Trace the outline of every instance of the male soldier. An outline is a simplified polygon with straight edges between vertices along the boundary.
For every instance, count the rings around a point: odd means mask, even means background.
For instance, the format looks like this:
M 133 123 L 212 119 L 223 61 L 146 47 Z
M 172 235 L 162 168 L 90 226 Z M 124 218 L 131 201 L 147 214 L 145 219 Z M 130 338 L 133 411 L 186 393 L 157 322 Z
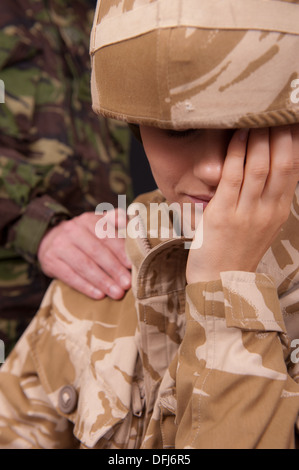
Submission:
M 89 40 L 95 2 L 91 0 L 60 1 L 26 0 L 16 2 L 1 0 L 0 5 L 0 76 L 5 86 L 5 103 L 0 104 L 0 235 L 0 339 L 4 340 L 6 355 L 38 308 L 51 277 L 58 277 L 91 297 L 100 298 L 106 293 L 118 299 L 130 284 L 129 280 L 121 285 L 119 277 L 127 274 L 127 265 L 119 245 L 112 246 L 118 256 L 114 255 L 95 238 L 94 227 L 98 219 L 93 212 L 97 204 L 103 201 L 116 203 L 118 193 L 131 197 L 128 164 L 128 130 L 122 126 L 97 117 L 91 110 Z M 99 268 L 104 264 L 105 272 Z
M 140 197 L 136 212 L 128 224 L 127 250 L 133 265 L 132 288 L 120 302 L 110 299 L 92 300 L 59 281 L 52 282 L 38 314 L 0 371 L 0 443 L 2 447 L 51 448 L 75 447 L 92 448 L 294 448 L 299 408 L 299 370 L 293 349 L 298 338 L 299 272 L 299 110 L 290 99 L 293 78 L 298 76 L 299 3 L 256 0 L 134 0 L 99 0 L 91 40 L 93 106 L 96 112 L 137 125 L 159 190 Z M 166 240 L 154 232 L 156 218 L 166 202 L 179 205 L 169 221 L 174 221 L 174 236 Z M 189 210 L 196 231 L 189 250 L 185 246 L 186 239 L 179 237 L 177 213 L 185 220 L 184 203 Z M 197 225 L 195 203 L 203 204 L 203 215 Z

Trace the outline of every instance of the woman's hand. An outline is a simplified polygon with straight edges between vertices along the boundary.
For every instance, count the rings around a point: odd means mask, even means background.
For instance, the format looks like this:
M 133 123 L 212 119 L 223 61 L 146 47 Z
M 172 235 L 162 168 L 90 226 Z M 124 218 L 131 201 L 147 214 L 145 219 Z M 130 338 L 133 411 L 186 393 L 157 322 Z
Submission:
M 87 212 L 71 220 L 62 222 L 47 232 L 40 244 L 38 252 L 38 258 L 43 271 L 48 277 L 60 279 L 75 289 L 94 299 L 100 299 L 107 295 L 115 299 L 120 299 L 131 284 L 130 263 L 126 256 L 123 238 L 96 238 L 95 228 L 100 216 Z M 111 211 L 110 223 L 114 225 L 119 229 L 126 226 L 126 214 L 119 211 Z
M 215 194 L 204 211 L 203 218 L 203 243 L 201 247 L 192 249 L 192 243 L 189 254 L 186 273 L 188 283 L 220 279 L 220 272 L 237 270 L 255 272 L 260 260 L 271 245 L 285 221 L 288 219 L 296 185 L 299 179 L 299 125 L 294 125 L 268 129 L 258 129 L 250 130 L 249 135 L 243 130 L 236 131 L 230 142 L 223 168 L 221 179 Z

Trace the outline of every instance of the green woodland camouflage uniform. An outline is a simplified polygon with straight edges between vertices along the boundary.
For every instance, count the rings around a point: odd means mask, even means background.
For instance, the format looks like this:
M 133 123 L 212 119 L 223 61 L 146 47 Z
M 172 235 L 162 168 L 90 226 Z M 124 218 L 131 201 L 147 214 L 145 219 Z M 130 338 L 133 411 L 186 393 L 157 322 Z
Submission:
M 131 198 L 127 162 L 129 132 L 126 127 L 96 116 L 91 109 L 89 40 L 95 4 L 92 0 L 0 0 L 0 78 L 5 82 L 5 104 L 0 104 L 0 300 L 0 339 L 4 340 L 7 352 L 38 308 L 49 281 L 42 273 L 36 261 L 36 254 L 39 243 L 46 230 L 63 219 L 76 216 L 86 211 L 93 211 L 98 203 L 104 201 L 115 203 L 117 193 L 126 194 Z
M 218 280 L 186 285 L 185 271 L 188 252 L 182 238 L 159 239 L 148 234 L 146 238 L 126 238 L 127 249 L 133 265 L 132 287 L 121 302 L 106 298 L 100 301 L 91 300 L 57 280 L 52 283 L 35 318 L 2 368 L 0 374 L 0 447 L 5 448 L 186 448 L 295 448 L 295 434 L 299 429 L 299 363 L 294 340 L 299 339 L 299 185 L 288 218 L 272 245 L 261 260 L 255 273 L 238 271 L 222 272 Z M 290 82 L 299 75 L 294 53 L 298 54 L 298 7 L 287 2 L 252 0 L 222 0 L 230 17 L 223 16 L 223 27 L 234 20 L 241 29 L 248 28 L 248 20 L 259 18 L 261 31 L 251 31 L 239 38 L 239 31 L 223 31 L 219 25 L 208 34 L 205 29 L 215 16 L 215 0 L 178 0 L 100 0 L 98 13 L 103 20 L 103 36 L 98 36 L 100 41 L 111 41 L 112 47 L 93 48 L 93 102 L 95 110 L 111 114 L 118 112 L 115 106 L 101 108 L 103 86 L 111 97 L 119 84 L 118 68 L 123 59 L 122 83 L 125 70 L 131 43 L 137 68 L 144 62 L 136 77 L 146 78 L 154 63 L 153 84 L 162 69 L 170 72 L 163 89 L 163 74 L 157 92 L 162 99 L 159 109 L 156 89 L 152 84 L 153 101 L 148 101 L 150 82 L 145 84 L 145 101 L 139 94 L 141 86 L 132 87 L 130 98 L 119 103 L 120 117 L 137 125 L 143 120 L 157 119 L 160 127 L 184 127 L 190 118 L 199 129 L 203 120 L 210 119 L 212 126 L 225 125 L 224 115 L 214 107 L 220 96 L 216 81 L 223 87 L 225 80 L 221 74 L 232 65 L 231 80 L 224 89 L 237 92 L 242 81 L 244 92 L 249 88 L 251 100 L 242 119 L 257 119 L 261 125 L 299 121 L 298 111 L 289 100 Z M 211 71 L 204 67 L 202 78 L 198 68 L 189 84 L 179 64 L 199 64 L 192 56 L 193 47 L 187 47 L 184 53 L 167 54 L 167 46 L 181 45 L 192 40 L 193 33 L 202 34 L 200 50 L 204 57 L 211 55 Z M 269 59 L 275 71 L 275 57 L 281 50 L 289 53 L 289 62 L 269 83 L 273 85 L 267 95 L 268 103 L 261 103 L 260 93 L 254 94 L 254 83 L 263 90 L 261 69 L 267 69 Z M 185 16 L 195 3 L 200 9 L 204 31 L 199 27 L 183 32 L 180 27 L 174 28 L 169 41 L 165 41 L 169 28 L 187 21 L 193 26 L 195 15 Z M 163 4 L 169 8 L 169 24 L 145 34 L 143 20 L 163 19 Z M 162 203 L 164 199 L 159 190 L 139 197 L 139 204 Z M 248 43 L 258 37 L 266 50 L 276 45 L 274 55 L 248 48 Z M 139 225 L 150 230 L 153 212 L 139 210 Z M 230 122 L 241 122 L 238 110 L 235 116 L 227 94 L 226 108 Z M 98 69 L 110 54 L 118 59 L 108 63 L 103 78 Z M 285 34 L 275 29 L 286 12 L 290 22 L 282 21 Z M 207 95 L 206 116 L 198 104 Z M 113 33 L 124 35 L 124 41 L 113 43 Z M 241 20 L 240 3 L 246 8 L 245 25 Z M 297 35 L 288 32 L 296 18 Z M 137 31 L 126 29 L 125 16 Z M 213 101 L 209 92 L 210 86 L 217 92 Z M 264 9 L 259 17 L 256 7 L 259 3 Z M 135 99 L 140 101 L 140 114 L 135 108 Z M 242 39 L 247 56 L 242 60 Z M 147 50 L 148 63 L 139 51 Z M 97 14 L 93 38 L 97 39 Z M 180 99 L 175 101 L 180 81 Z M 209 102 L 213 113 L 208 116 Z M 200 60 L 203 56 L 194 47 Z M 151 63 L 151 53 L 157 57 Z

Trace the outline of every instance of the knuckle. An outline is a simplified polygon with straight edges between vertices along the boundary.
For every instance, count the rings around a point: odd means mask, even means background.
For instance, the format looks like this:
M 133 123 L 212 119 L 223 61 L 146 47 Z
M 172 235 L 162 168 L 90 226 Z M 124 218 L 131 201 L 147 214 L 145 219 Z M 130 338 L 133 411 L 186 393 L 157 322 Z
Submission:
M 74 220 L 78 222 L 78 221 L 86 219 L 88 216 L 88 212 L 84 212 L 74 218 Z
M 95 215 L 89 212 L 85 212 L 77 216 L 72 219 L 75 225 L 78 226 L 78 225 L 80 226 L 85 225 L 90 223 L 92 217 L 93 218 L 94 216 Z
M 265 228 L 265 233 L 270 226 L 274 229 L 272 230 L 278 230 L 288 219 L 290 211 L 290 205 L 281 202 L 276 205 L 276 207 L 271 210 L 270 209 L 266 212 L 263 215 L 263 221 Z
M 68 248 L 68 244 L 67 240 L 63 234 L 60 234 L 54 239 L 50 247 L 49 246 L 48 254 L 51 255 L 56 254 L 60 254 L 64 252 L 64 250 Z
M 81 215 L 74 217 L 70 222 L 69 227 L 73 227 L 72 228 L 75 226 L 81 225 L 83 220 L 84 220 L 83 215 L 82 213 Z
M 229 158 L 233 159 L 237 159 L 239 160 L 244 158 L 244 151 L 243 149 L 239 149 L 235 147 L 234 148 L 230 148 L 228 154 Z
M 294 159 L 293 166 L 293 170 L 296 174 L 297 173 L 299 172 L 299 153 L 298 156 Z
M 249 171 L 249 172 L 254 178 L 259 179 L 266 179 L 269 173 L 269 166 L 265 165 L 254 165 Z
M 227 180 L 227 184 L 232 188 L 239 188 L 241 185 L 243 181 L 243 177 L 242 177 L 239 175 L 235 174 L 231 174 L 230 178 Z
M 231 168 L 230 171 L 223 172 L 222 177 L 221 177 L 223 181 L 228 187 L 232 187 L 233 188 L 238 187 L 242 184 L 243 180 L 243 172 L 239 169 Z
M 66 222 L 65 222 L 63 226 L 62 227 L 63 231 L 63 235 L 61 233 L 61 236 L 69 235 L 73 232 L 74 227 L 74 223 L 73 220 L 71 220 Z
M 295 162 L 286 160 L 281 162 L 277 169 L 279 169 L 278 170 L 282 176 L 290 176 L 293 174 L 294 170 L 294 163 Z

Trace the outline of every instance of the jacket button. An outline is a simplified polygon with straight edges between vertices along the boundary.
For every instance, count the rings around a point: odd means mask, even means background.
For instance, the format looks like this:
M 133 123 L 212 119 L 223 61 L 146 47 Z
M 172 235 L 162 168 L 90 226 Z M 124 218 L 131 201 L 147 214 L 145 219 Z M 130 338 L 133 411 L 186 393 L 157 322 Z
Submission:
M 73 412 L 76 408 L 77 402 L 77 393 L 75 388 L 71 385 L 63 386 L 59 393 L 59 400 L 58 404 L 60 409 L 63 413 L 69 414 Z

